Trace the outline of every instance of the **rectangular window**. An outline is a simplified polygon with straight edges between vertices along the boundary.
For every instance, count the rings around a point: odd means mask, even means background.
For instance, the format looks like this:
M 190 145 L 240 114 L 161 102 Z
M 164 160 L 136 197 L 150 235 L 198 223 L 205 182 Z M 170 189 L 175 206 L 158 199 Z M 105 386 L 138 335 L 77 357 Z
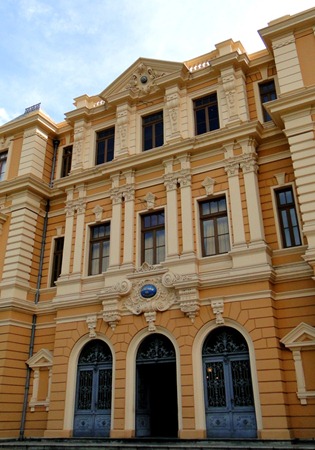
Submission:
M 89 275 L 96 275 L 102 273 L 106 271 L 109 265 L 109 259 L 110 237 L 110 223 L 103 223 L 105 224 L 98 225 L 91 227 L 90 242 L 89 265 Z
M 7 151 L 0 153 L 0 181 L 3 181 L 6 169 L 8 153 Z
M 62 160 L 61 177 L 65 177 L 68 176 L 71 170 L 72 154 L 73 147 L 71 146 L 64 147 L 62 156 Z
M 194 100 L 195 129 L 195 134 L 197 135 L 201 134 L 218 129 L 220 128 L 219 121 L 219 112 L 218 107 L 217 94 L 213 93 L 204 97 Z
M 54 240 L 53 266 L 52 267 L 51 286 L 54 286 L 61 273 L 64 242 L 64 237 L 59 237 Z
M 200 211 L 201 239 L 202 243 L 202 255 L 203 257 L 226 253 L 230 250 L 230 246 L 229 231 L 226 200 L 225 197 L 222 197 L 205 201 L 199 203 Z
M 301 245 L 301 239 L 298 222 L 294 198 L 292 187 L 287 187 L 276 190 L 277 205 L 282 239 L 282 244 L 284 248 L 287 248 Z
M 274 80 L 269 80 L 267 81 L 259 84 L 259 88 L 261 103 L 263 106 L 263 103 L 271 101 L 276 99 L 277 98 Z M 265 122 L 271 121 L 272 120 L 268 113 L 264 107 L 262 107 L 263 111 L 263 117 Z
M 96 148 L 96 165 L 103 164 L 103 163 L 112 161 L 114 157 L 114 142 L 115 128 L 113 127 L 108 129 L 97 132 Z
M 143 215 L 141 218 L 142 222 L 142 228 L 141 226 L 142 234 L 142 263 L 146 262 L 151 265 L 158 264 L 165 259 L 165 232 L 164 215 L 164 211 L 157 212 Z
M 156 113 L 146 116 L 142 118 L 143 132 L 143 150 L 145 151 L 157 147 L 164 145 L 164 134 L 163 115 L 163 111 L 161 111 Z

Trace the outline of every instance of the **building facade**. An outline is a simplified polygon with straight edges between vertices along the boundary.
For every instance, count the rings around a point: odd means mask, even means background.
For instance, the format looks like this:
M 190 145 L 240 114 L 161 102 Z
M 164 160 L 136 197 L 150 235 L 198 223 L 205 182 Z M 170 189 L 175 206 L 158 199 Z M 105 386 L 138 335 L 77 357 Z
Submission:
M 43 437 L 56 438 L 76 436 L 124 438 L 141 437 L 294 439 L 315 437 L 315 205 L 315 8 L 273 21 L 259 32 L 266 48 L 249 56 L 240 42 L 229 40 L 216 45 L 212 52 L 183 63 L 140 58 L 99 95 L 78 97 L 62 123 L 55 123 L 36 105 L 0 128 L 0 359 L 0 437 Z

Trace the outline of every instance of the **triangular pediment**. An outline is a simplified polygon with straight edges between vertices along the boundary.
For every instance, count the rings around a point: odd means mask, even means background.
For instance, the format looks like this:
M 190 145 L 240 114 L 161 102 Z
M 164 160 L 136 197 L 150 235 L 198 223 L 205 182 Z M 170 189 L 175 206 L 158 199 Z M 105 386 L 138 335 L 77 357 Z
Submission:
M 184 76 L 189 73 L 188 69 L 184 63 L 172 62 L 167 61 L 143 58 L 140 58 L 136 61 L 103 91 L 99 95 L 104 101 L 109 102 L 125 97 L 136 98 L 143 97 L 159 90 L 161 84 L 174 76 L 174 80 L 180 76 Z
M 304 347 L 308 347 L 315 346 L 315 328 L 303 322 L 296 327 L 292 330 L 285 336 L 281 339 L 281 343 L 283 343 L 286 347 L 291 348 Z
M 35 354 L 30 358 L 28 359 L 27 364 L 32 368 L 48 367 L 52 366 L 53 359 L 53 355 L 52 354 L 49 350 L 45 349 L 41 349 Z

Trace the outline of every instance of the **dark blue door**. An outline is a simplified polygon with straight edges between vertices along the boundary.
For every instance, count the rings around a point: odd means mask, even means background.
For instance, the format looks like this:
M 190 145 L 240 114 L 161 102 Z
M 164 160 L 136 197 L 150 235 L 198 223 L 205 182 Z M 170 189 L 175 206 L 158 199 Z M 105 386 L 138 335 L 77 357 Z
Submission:
M 111 404 L 112 376 L 112 358 L 111 353 L 108 347 L 103 341 L 95 340 L 85 346 L 82 351 L 79 359 L 77 376 L 76 399 L 73 436 L 78 437 L 108 437 L 110 432 Z
M 212 332 L 208 337 L 203 348 L 203 362 L 207 436 L 215 438 L 253 438 L 257 436 L 257 430 L 254 405 L 248 350 L 246 342 L 239 332 L 231 328 L 225 327 L 220 327 Z

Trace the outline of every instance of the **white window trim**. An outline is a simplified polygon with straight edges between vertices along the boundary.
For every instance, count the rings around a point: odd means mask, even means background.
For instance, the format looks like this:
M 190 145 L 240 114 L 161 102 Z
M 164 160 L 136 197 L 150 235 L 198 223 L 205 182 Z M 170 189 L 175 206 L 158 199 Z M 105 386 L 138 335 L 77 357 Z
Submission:
M 216 93 L 217 95 L 218 108 L 219 118 L 219 128 L 216 130 L 210 131 L 207 133 L 213 133 L 214 131 L 218 131 L 222 128 L 224 123 L 221 109 L 222 100 L 221 95 L 221 90 L 219 84 L 208 86 L 202 89 L 187 95 L 188 108 L 187 109 L 189 137 L 192 138 L 198 137 L 203 135 L 195 135 L 195 122 L 194 105 L 194 101 L 206 96 Z
M 196 197 L 194 201 L 195 203 L 195 215 L 196 231 L 197 253 L 197 257 L 202 261 L 211 259 L 216 258 L 221 258 L 228 255 L 232 249 L 232 242 L 231 238 L 232 234 L 231 225 L 231 219 L 229 211 L 230 211 L 228 191 L 221 191 L 214 194 L 214 193 L 208 196 L 204 196 Z M 199 204 L 204 201 L 217 198 L 217 197 L 225 196 L 227 208 L 227 213 L 229 233 L 230 251 L 222 254 L 218 254 L 209 256 L 202 256 L 202 246 L 200 224 L 200 208 Z
M 291 249 L 298 248 L 303 245 L 303 240 L 302 227 L 298 205 L 297 197 L 294 183 L 282 183 L 271 187 L 271 192 L 272 202 L 273 214 L 275 219 L 275 224 L 277 237 L 277 241 L 279 245 L 279 249 L 287 251 Z M 282 188 L 286 188 L 287 187 L 291 187 L 292 189 L 294 200 L 299 229 L 301 240 L 301 246 L 285 247 L 283 246 L 281 229 L 280 224 L 280 220 L 278 208 L 277 204 L 276 193 L 275 191 Z
M 290 331 L 287 335 L 282 338 L 280 342 L 292 351 L 292 357 L 293 355 L 295 369 L 297 385 L 297 397 L 299 398 L 301 405 L 307 405 L 307 398 L 315 398 L 315 391 L 308 391 L 306 388 L 305 378 L 303 365 L 301 352 L 308 350 L 315 350 L 315 328 L 303 322 L 301 322 L 297 327 Z
M 53 360 L 53 355 L 48 349 L 42 349 L 26 361 L 29 367 L 34 371 L 33 392 L 29 404 L 31 411 L 34 413 L 36 406 L 45 406 L 47 412 L 49 409 L 50 401 L 51 383 Z M 44 369 L 42 368 L 47 368 L 49 377 L 48 382 L 47 395 L 45 400 L 38 400 L 38 394 L 40 382 L 40 369 Z
M 278 84 L 278 80 L 276 76 L 272 76 L 268 77 L 269 76 L 262 74 L 263 75 L 262 79 L 255 81 L 253 84 L 255 103 L 256 107 L 258 120 L 263 124 L 269 124 L 270 122 L 266 122 L 264 119 L 263 110 L 263 105 L 261 102 L 260 92 L 259 85 L 272 80 L 274 80 L 277 97 L 279 91 L 280 93 L 280 89 Z M 272 125 L 273 123 L 271 120 Z

